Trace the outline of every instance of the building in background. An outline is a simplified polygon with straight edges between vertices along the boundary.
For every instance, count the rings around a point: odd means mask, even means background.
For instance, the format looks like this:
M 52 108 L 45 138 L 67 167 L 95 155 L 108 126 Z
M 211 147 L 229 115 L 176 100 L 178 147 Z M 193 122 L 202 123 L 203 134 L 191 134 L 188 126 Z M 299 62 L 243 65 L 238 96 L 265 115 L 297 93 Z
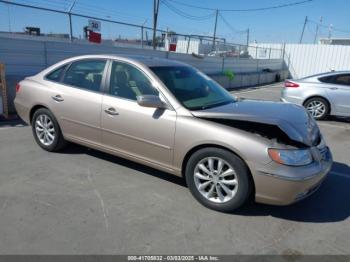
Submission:
M 348 45 L 346 46 L 350 45 L 350 38 L 322 38 L 319 40 L 319 44 L 324 45 Z

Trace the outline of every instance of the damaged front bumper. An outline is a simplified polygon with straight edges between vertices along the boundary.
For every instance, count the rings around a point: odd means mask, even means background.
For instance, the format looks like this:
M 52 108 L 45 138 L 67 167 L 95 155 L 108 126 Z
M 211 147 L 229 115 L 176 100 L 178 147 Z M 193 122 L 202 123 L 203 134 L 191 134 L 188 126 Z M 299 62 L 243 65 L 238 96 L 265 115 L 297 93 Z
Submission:
M 255 196 L 256 202 L 277 205 L 288 205 L 301 200 L 309 196 L 317 190 L 330 170 L 333 162 L 331 153 L 328 147 L 324 146 L 323 148 L 318 148 L 320 157 L 310 164 L 306 166 L 301 166 L 297 167 L 281 165 L 274 162 L 269 163 L 269 164 L 259 168 L 252 172 L 254 178 L 256 194 Z

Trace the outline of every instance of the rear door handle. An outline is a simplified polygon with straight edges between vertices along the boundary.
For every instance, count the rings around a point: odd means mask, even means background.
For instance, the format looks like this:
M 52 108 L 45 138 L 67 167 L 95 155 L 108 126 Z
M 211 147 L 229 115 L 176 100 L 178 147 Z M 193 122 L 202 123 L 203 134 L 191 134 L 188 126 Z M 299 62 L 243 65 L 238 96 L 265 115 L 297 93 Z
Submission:
M 335 87 L 331 87 L 328 89 L 333 90 L 337 90 L 339 88 Z
M 104 110 L 107 114 L 112 115 L 119 115 L 119 114 L 116 110 L 115 108 L 111 107 L 109 108 Z
M 56 101 L 56 102 L 60 102 L 64 101 L 64 100 L 61 95 L 55 95 L 57 96 L 52 96 L 52 99 Z

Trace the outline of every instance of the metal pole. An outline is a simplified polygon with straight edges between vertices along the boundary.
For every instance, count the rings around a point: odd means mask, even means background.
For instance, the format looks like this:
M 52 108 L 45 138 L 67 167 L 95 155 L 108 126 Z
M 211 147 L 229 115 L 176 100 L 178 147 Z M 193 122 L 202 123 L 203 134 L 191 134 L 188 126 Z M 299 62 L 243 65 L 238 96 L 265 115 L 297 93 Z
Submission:
M 319 24 L 316 25 L 316 30 L 314 39 L 314 43 L 315 45 L 317 40 L 319 28 Z M 323 18 L 321 15 L 320 20 L 320 24 L 322 24 L 322 20 Z
M 285 55 L 285 48 L 286 44 L 287 43 L 283 42 L 283 47 L 281 56 L 282 60 L 281 58 L 282 62 L 282 71 L 285 71 L 285 66 L 286 64 L 285 57 L 286 53 Z M 287 69 L 289 70 L 289 65 L 288 63 Z
M 329 31 L 328 38 L 330 39 L 332 34 L 333 26 L 331 23 L 329 26 Z
M 10 5 L 8 4 L 7 4 L 8 18 L 8 24 L 9 32 L 11 33 L 12 32 L 11 25 L 10 9 Z
M 144 23 L 141 25 L 141 46 L 143 49 L 144 42 L 143 44 L 144 34 L 144 25 L 146 24 L 148 19 L 145 19 Z
M 45 67 L 49 66 L 48 65 L 48 61 L 47 50 L 47 46 L 46 41 L 43 42 L 44 48 L 44 55 Z
M 70 34 L 70 39 L 72 43 L 73 40 L 73 36 L 72 21 L 72 17 L 71 12 L 76 2 L 76 0 L 74 0 L 69 9 L 68 14 L 69 18 Z
M 72 43 L 73 40 L 73 35 L 72 22 L 71 13 L 69 13 L 68 16 L 69 16 L 69 20 L 70 32 L 70 39 Z
M 190 42 L 191 40 L 191 36 L 189 36 L 187 44 L 187 48 L 186 53 L 188 54 Z
M 165 35 L 164 40 L 164 49 L 167 51 L 169 51 L 170 45 L 170 43 L 168 39 L 169 28 L 167 26 Z
M 250 34 L 250 30 L 248 27 L 247 32 L 247 41 L 246 44 L 248 48 L 249 45 L 249 40 Z
M 156 48 L 156 37 L 157 23 L 159 7 L 159 0 L 154 0 L 153 13 L 153 40 L 152 42 L 154 51 Z
M 303 27 L 300 39 L 299 43 L 302 43 L 303 38 L 306 25 L 308 21 L 308 17 L 306 15 L 305 20 L 303 26 Z
M 144 33 L 143 26 L 141 26 L 141 48 L 143 48 L 143 37 Z
M 220 10 L 216 9 L 215 20 L 214 30 L 213 37 L 213 41 L 212 48 L 214 51 L 215 47 L 216 35 L 217 26 L 217 22 L 219 11 Z

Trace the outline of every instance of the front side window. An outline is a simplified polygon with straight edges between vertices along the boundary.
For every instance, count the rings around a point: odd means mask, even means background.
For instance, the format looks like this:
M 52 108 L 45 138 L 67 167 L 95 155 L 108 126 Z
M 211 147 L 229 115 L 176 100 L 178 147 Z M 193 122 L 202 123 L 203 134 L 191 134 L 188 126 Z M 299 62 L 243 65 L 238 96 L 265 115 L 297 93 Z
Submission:
M 341 85 L 346 85 L 350 86 L 350 74 L 340 74 L 342 75 L 337 75 L 335 78 L 335 83 Z
M 336 74 L 338 75 L 333 75 L 320 78 L 319 80 L 322 82 L 326 83 L 342 85 L 346 85 L 350 86 L 350 74 Z
M 153 87 L 150 81 L 143 72 L 133 66 L 126 63 L 114 61 L 112 65 L 110 80 L 110 87 L 109 91 L 111 95 L 132 100 L 137 100 L 137 96 L 146 95 L 159 95 L 158 91 Z
M 104 60 L 85 60 L 72 63 L 66 72 L 64 76 L 63 83 L 73 86 L 97 92 L 101 90 L 100 89 L 103 73 L 105 67 L 106 61 Z
M 211 79 L 202 73 L 190 67 L 184 66 L 160 66 L 150 68 L 173 94 L 182 105 L 191 110 L 200 110 L 210 108 L 235 102 L 235 100 L 231 94 Z

